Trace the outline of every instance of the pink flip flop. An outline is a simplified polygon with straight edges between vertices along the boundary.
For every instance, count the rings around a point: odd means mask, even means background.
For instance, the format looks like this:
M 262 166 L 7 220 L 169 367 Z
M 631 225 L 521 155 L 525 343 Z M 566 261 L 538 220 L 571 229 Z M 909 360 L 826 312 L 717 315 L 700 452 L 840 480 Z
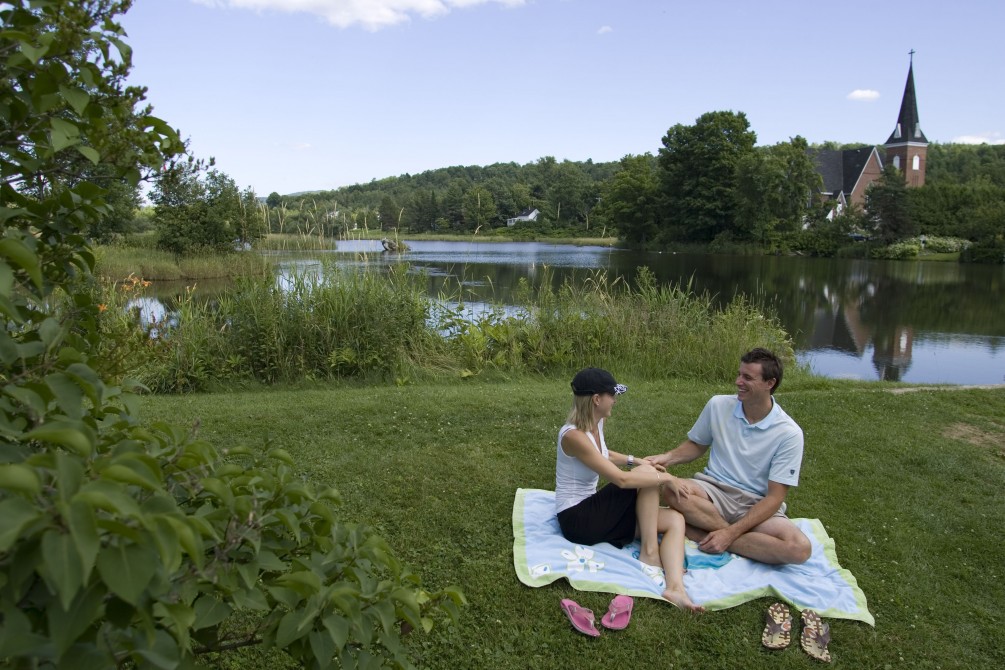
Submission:
M 630 596 L 624 595 L 617 595 L 612 599 L 607 612 L 601 619 L 601 624 L 605 627 L 612 630 L 622 630 L 627 627 L 630 620 L 633 607 L 633 600 Z
M 577 603 L 569 599 L 561 599 L 561 608 L 574 628 L 578 631 L 586 635 L 593 637 L 597 637 L 601 634 L 596 628 L 594 622 L 594 615 L 591 610 L 583 608 Z

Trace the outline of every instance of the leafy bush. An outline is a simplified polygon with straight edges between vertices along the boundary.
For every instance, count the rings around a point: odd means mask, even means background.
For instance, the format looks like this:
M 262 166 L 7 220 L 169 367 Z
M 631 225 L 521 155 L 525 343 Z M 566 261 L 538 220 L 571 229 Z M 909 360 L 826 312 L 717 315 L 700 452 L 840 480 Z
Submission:
M 919 255 L 921 248 L 920 242 L 912 241 L 903 241 L 884 246 L 878 246 L 870 248 L 870 257 L 875 259 L 896 260 L 901 260 L 915 258 Z
M 155 169 L 182 147 L 176 135 L 163 121 L 134 109 L 142 90 L 124 87 L 130 57 L 114 19 L 130 2 L 10 1 L 0 13 L 0 85 L 5 93 L 0 112 L 0 221 L 5 222 L 0 244 L 0 517 L 0 661 L 5 667 L 154 668 L 195 667 L 197 654 L 257 644 L 283 649 L 309 668 L 411 666 L 399 637 L 410 628 L 429 630 L 438 611 L 454 617 L 464 597 L 455 588 L 427 594 L 416 575 L 392 556 L 387 545 L 367 528 L 338 520 L 329 504 L 334 491 L 317 492 L 296 473 L 289 454 L 270 445 L 265 454 L 238 447 L 223 455 L 189 429 L 139 423 L 136 396 L 101 379 L 120 370 L 119 361 L 91 364 L 121 340 L 122 328 L 98 318 L 109 309 L 89 283 L 95 258 L 82 233 L 107 213 L 102 190 L 85 180 L 67 183 L 64 174 L 86 175 L 93 166 L 135 185 L 141 168 Z

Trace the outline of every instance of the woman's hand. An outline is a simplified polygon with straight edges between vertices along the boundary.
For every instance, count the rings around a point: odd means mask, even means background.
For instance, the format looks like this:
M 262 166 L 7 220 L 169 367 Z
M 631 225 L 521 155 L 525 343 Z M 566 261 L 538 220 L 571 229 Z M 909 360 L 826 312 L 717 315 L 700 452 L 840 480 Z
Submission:
M 669 474 L 665 485 L 673 494 L 676 498 L 678 502 L 689 498 L 692 492 L 688 482 L 680 479 Z

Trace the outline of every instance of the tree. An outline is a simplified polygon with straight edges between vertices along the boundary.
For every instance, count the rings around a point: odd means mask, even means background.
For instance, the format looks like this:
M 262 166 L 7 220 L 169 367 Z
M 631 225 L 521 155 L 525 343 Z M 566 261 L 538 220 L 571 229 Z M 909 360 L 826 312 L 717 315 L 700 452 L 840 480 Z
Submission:
M 671 223 L 673 230 L 663 230 L 666 238 L 707 243 L 720 234 L 733 231 L 736 226 L 736 201 L 735 192 L 737 168 L 742 158 L 753 152 L 756 136 L 743 113 L 720 111 L 704 113 L 693 126 L 677 125 L 671 128 L 663 139 L 658 155 L 663 199 L 663 219 Z
M 481 186 L 474 186 L 465 193 L 463 215 L 464 225 L 467 230 L 476 231 L 483 226 L 490 226 L 497 220 L 497 211 L 493 196 L 487 189 Z
M 777 243 L 780 236 L 798 232 L 809 213 L 807 208 L 815 194 L 819 192 L 822 180 L 811 159 L 805 139 L 797 136 L 790 141 L 758 149 L 738 160 L 736 178 L 736 191 L 737 207 L 734 228 L 738 237 L 755 240 L 763 244 Z
M 890 164 L 884 168 L 882 175 L 867 189 L 865 207 L 879 237 L 884 243 L 889 244 L 914 235 L 914 224 L 910 214 L 907 189 L 902 173 Z
M 282 199 L 279 193 L 274 191 L 267 196 L 266 203 L 270 209 L 274 209 L 282 204 Z
M 616 227 L 625 241 L 631 244 L 643 245 L 652 241 L 657 235 L 659 228 L 659 185 L 655 169 L 655 160 L 651 154 L 647 153 L 642 155 L 628 155 L 621 159 L 621 170 L 614 175 L 604 190 L 599 210 L 602 217 L 611 225 Z
M 96 169 L 135 184 L 143 170 L 155 169 L 183 149 L 176 132 L 148 112 L 135 110 L 137 99 L 121 87 L 131 56 L 115 17 L 130 7 L 129 1 L 11 0 L 0 6 L 0 92 L 0 219 L 4 224 L 0 246 L 0 402 L 0 659 L 10 667 L 192 668 L 199 653 L 264 642 L 286 650 L 301 663 L 315 667 L 371 665 L 411 665 L 399 639 L 403 625 L 430 628 L 429 614 L 462 601 L 459 592 L 429 594 L 373 531 L 336 520 L 329 502 L 335 495 L 304 483 L 283 449 L 234 449 L 226 456 L 186 428 L 140 423 L 137 398 L 121 384 L 100 377 L 92 357 L 101 344 L 101 309 L 90 281 L 95 258 L 83 233 L 108 212 L 102 187 L 64 174 L 69 155 L 81 155 Z M 109 127 L 142 130 L 109 135 Z

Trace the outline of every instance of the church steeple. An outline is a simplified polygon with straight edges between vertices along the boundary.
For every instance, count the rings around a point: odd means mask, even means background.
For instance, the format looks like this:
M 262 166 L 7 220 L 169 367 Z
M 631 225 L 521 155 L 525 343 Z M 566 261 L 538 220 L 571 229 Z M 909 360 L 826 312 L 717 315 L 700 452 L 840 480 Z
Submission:
M 911 60 L 900 111 L 895 129 L 885 144 L 887 159 L 897 168 L 903 172 L 908 186 L 920 186 L 924 185 L 928 141 L 920 127 L 913 73 L 913 61 L 914 49 L 910 51 Z

